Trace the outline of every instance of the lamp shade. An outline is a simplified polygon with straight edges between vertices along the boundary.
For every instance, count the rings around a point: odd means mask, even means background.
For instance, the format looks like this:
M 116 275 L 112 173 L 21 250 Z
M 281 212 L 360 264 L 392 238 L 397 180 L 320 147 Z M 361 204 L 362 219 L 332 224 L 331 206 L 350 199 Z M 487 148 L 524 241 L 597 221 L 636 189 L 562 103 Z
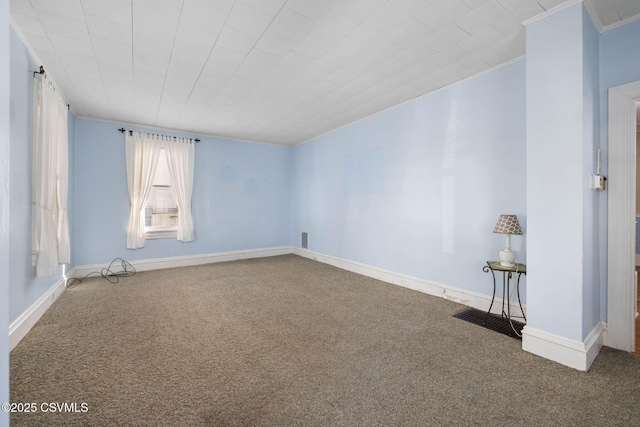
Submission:
M 521 229 L 516 215 L 500 215 L 499 219 L 493 231 L 493 233 L 513 235 L 522 235 L 523 233 Z

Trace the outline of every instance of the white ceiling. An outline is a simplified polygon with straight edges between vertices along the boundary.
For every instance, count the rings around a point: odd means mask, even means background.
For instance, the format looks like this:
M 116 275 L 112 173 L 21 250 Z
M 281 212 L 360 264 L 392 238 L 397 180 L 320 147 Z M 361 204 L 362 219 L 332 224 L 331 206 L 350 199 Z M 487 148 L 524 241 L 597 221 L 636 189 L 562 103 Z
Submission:
M 63 94 L 76 116 L 93 118 L 287 146 L 294 145 L 367 116 L 521 57 L 525 52 L 525 31 L 522 23 L 566 2 L 562 0 L 10 0 L 11 19 Z M 640 0 L 588 0 L 587 4 L 600 30 L 632 20 L 640 13 Z

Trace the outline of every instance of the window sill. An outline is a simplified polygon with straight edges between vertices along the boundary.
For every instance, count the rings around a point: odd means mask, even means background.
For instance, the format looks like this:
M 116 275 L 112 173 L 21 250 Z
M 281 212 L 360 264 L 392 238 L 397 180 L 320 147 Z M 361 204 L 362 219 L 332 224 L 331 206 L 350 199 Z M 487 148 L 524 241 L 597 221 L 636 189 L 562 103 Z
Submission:
M 145 227 L 145 239 L 152 239 L 173 238 L 177 238 L 177 227 Z

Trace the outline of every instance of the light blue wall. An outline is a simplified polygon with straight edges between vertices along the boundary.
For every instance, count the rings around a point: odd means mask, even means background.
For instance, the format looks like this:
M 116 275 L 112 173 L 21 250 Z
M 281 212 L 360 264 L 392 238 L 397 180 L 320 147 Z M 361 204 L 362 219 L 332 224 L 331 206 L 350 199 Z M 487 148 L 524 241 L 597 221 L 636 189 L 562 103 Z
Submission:
M 593 327 L 592 317 L 594 308 L 585 304 L 597 304 L 592 298 L 595 276 L 583 266 L 598 261 L 591 237 L 599 225 L 592 221 L 593 194 L 588 193 L 588 175 L 593 172 L 591 158 L 595 155 L 593 99 L 597 80 L 597 54 L 592 53 L 597 47 L 597 35 L 585 24 L 593 25 L 585 19 L 586 11 L 582 4 L 576 4 L 528 26 L 526 39 L 527 59 L 527 201 L 530 233 L 527 249 L 529 256 L 528 327 L 580 341 L 584 339 L 584 331 Z
M 144 248 L 133 250 L 126 249 L 126 231 L 130 205 L 127 191 L 124 137 L 117 129 L 123 126 L 127 129 L 159 132 L 139 127 L 77 118 L 75 131 L 74 222 L 75 265 L 89 265 L 109 262 L 117 257 L 132 260 L 150 259 L 231 251 L 289 245 L 290 209 L 290 149 L 281 147 L 225 140 L 200 136 L 201 142 L 195 146 L 195 170 L 192 206 L 195 234 L 195 240 L 186 244 L 173 239 L 147 240 Z M 162 133 L 179 136 L 196 137 L 167 131 Z
M 10 90 L 11 114 L 10 175 L 11 179 L 10 222 L 11 226 L 10 235 L 11 250 L 9 255 L 10 269 L 10 321 L 13 321 L 52 287 L 62 276 L 63 267 L 59 268 L 58 274 L 43 278 L 35 278 L 35 269 L 31 264 L 31 206 L 32 178 L 33 98 L 33 73 L 41 65 L 36 63 L 16 33 L 11 28 L 11 42 L 10 53 L 11 59 Z M 72 206 L 73 194 L 70 187 L 70 206 Z M 70 146 L 73 145 L 73 133 L 70 132 Z M 69 125 L 73 126 L 73 117 L 69 118 Z
M 583 172 L 584 182 L 582 187 L 583 199 L 583 250 L 584 254 L 583 287 L 583 329 L 582 334 L 583 340 L 603 317 L 600 311 L 600 294 L 602 286 L 600 280 L 600 228 L 599 209 L 600 199 L 606 199 L 604 192 L 594 191 L 586 183 L 590 175 L 596 172 L 596 162 L 597 150 L 600 146 L 599 97 L 599 34 L 587 10 L 582 6 L 583 27 L 583 122 Z
M 601 146 L 603 150 L 603 173 L 606 177 L 608 173 L 607 163 L 608 141 L 608 90 L 613 87 L 640 80 L 640 21 L 636 21 L 623 26 L 606 32 L 600 35 L 600 74 L 599 79 L 600 101 L 600 128 Z M 607 202 L 606 197 L 601 197 L 599 206 L 600 226 L 600 250 L 602 254 L 607 254 Z M 607 287 L 602 285 L 600 295 L 600 310 L 604 320 L 607 315 Z M 600 283 L 607 284 L 607 256 L 602 256 L 600 260 Z
M 526 262 L 525 245 L 527 224 L 525 197 L 525 63 L 521 61 L 483 76 L 381 113 L 298 146 L 294 148 L 292 183 L 292 244 L 301 246 L 301 232 L 308 232 L 310 250 L 486 294 L 492 293 L 492 282 L 481 270 L 487 260 L 496 259 L 505 242 L 505 236 L 491 233 L 500 214 L 517 214 L 525 235 L 512 237 L 512 247 L 517 253 L 517 262 Z
M 7 160 L 10 156 L 10 41 L 9 8 L 8 0 L 0 0 L 0 331 L 5 331 L 0 334 L 0 403 L 9 402 L 9 342 L 8 338 L 9 322 L 9 287 L 10 221 L 9 212 L 10 196 L 10 164 Z M 0 426 L 9 426 L 9 414 L 0 410 Z

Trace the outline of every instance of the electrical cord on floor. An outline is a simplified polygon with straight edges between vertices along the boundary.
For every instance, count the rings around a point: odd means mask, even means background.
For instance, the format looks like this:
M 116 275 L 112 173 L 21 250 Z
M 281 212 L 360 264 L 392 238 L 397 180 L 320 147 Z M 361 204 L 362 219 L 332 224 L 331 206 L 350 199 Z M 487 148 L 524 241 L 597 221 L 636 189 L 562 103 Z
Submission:
M 85 279 L 91 276 L 99 276 L 109 281 L 110 283 L 115 284 L 119 283 L 121 277 L 129 277 L 136 274 L 135 268 L 128 262 L 122 258 L 115 258 L 109 265 L 109 266 L 100 270 L 89 273 L 83 277 L 68 279 L 66 285 L 67 288 L 75 287 L 81 283 Z M 119 260 L 121 267 L 121 271 L 113 271 L 112 267 Z

